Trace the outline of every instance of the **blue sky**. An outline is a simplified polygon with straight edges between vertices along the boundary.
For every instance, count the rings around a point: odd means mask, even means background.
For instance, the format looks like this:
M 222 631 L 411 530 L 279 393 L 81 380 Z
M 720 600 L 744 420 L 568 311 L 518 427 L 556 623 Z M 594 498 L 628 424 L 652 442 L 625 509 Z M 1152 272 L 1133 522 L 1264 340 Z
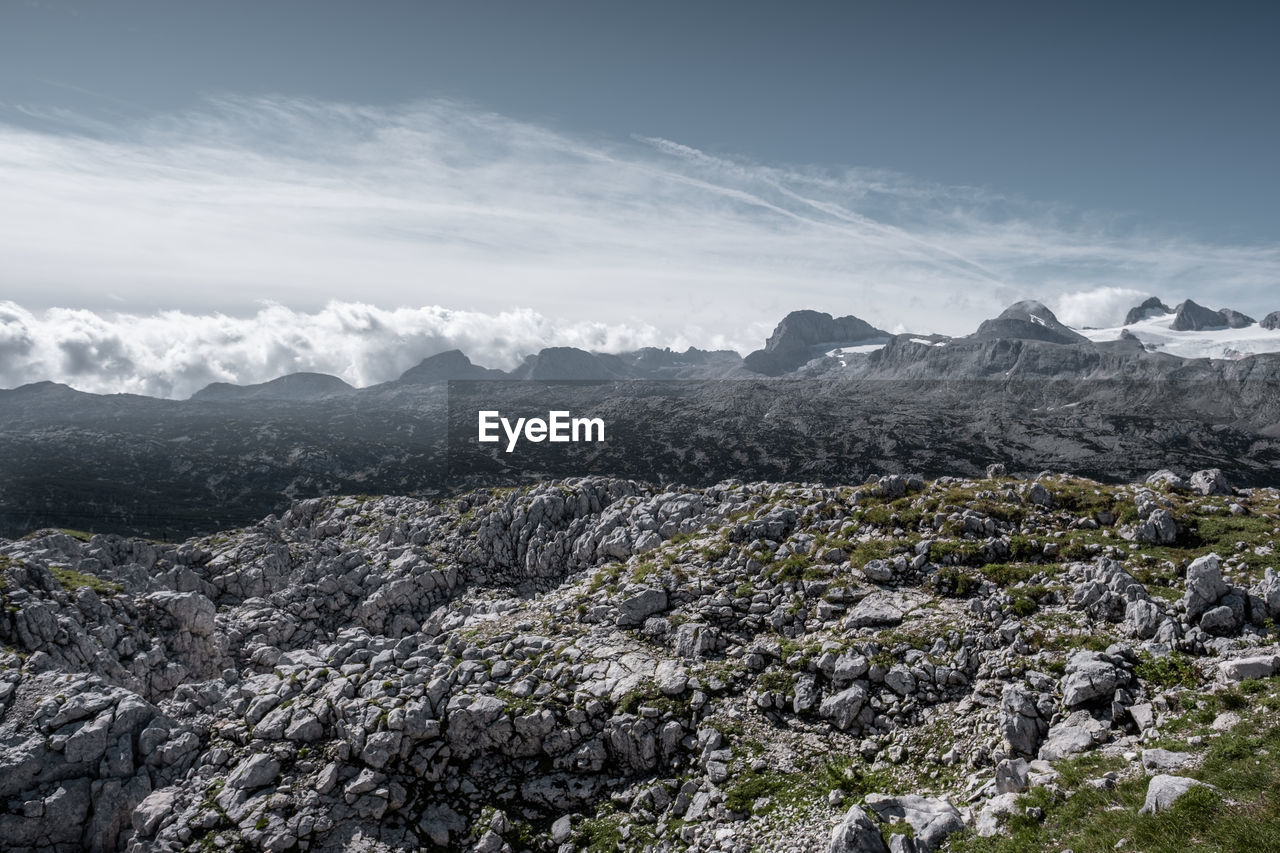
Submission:
M 441 96 L 464 99 L 502 114 L 574 132 L 663 137 L 709 152 L 780 162 L 884 168 L 949 185 L 978 185 L 1043 201 L 1132 214 L 1152 223 L 1181 225 L 1214 239 L 1273 240 L 1280 229 L 1279 111 L 1273 106 L 1280 83 L 1280 6 L 1274 3 L 802 2 L 336 2 L 325 0 L 202 3 L 34 0 L 8 3 L 0 15 L 0 99 L 10 104 L 68 107 L 110 117 L 195 107 L 204 96 L 230 93 L 288 95 L 383 105 Z
M 0 300 L 0 351 L 68 322 L 50 309 L 79 309 L 81 344 L 108 361 L 142 319 L 271 318 L 277 304 L 308 329 L 383 326 L 417 342 L 383 371 L 432 347 L 462 341 L 499 364 L 538 344 L 568 343 L 602 349 L 651 344 L 756 347 L 780 315 L 799 306 L 859 315 L 886 328 L 963 333 L 1017 298 L 1040 298 L 1079 323 L 1105 324 L 1148 293 L 1262 314 L 1280 307 L 1279 51 L 1280 7 L 1275 4 L 1088 3 L 337 2 L 318 0 L 219 3 L 31 0 L 0 5 Z M 288 340 L 271 339 L 259 372 L 309 364 Z M 241 377 L 232 363 L 218 377 Z

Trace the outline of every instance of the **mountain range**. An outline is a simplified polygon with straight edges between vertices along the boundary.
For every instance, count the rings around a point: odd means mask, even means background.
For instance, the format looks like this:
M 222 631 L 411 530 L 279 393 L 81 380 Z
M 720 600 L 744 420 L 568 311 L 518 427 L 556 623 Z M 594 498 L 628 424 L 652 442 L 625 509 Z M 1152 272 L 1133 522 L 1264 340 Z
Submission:
M 1220 468 L 1242 485 L 1280 480 L 1280 311 L 1256 322 L 1230 309 L 1208 309 L 1188 300 L 1171 309 L 1156 298 L 1133 308 L 1122 327 L 1070 329 L 1041 303 L 1020 301 L 966 336 L 891 334 L 854 317 L 799 310 L 785 316 L 761 348 L 743 358 L 733 351 L 646 349 L 609 355 L 565 347 L 542 349 L 508 372 L 478 365 L 457 349 L 434 355 L 389 382 L 358 389 L 335 377 L 303 372 L 248 387 L 216 382 L 183 401 L 128 395 L 94 395 L 44 381 L 0 393 L 0 536 L 48 526 L 173 538 L 239 524 L 284 509 L 295 499 L 338 493 L 440 495 L 465 487 L 515 484 L 546 476 L 609 475 L 651 482 L 712 483 L 726 478 L 851 482 L 879 473 L 973 474 L 996 462 L 1024 475 L 1051 468 L 1111 480 L 1140 477 L 1161 467 Z M 545 445 L 509 457 L 483 453 L 470 441 L 477 407 L 545 414 L 552 406 L 606 418 L 610 439 L 601 446 Z

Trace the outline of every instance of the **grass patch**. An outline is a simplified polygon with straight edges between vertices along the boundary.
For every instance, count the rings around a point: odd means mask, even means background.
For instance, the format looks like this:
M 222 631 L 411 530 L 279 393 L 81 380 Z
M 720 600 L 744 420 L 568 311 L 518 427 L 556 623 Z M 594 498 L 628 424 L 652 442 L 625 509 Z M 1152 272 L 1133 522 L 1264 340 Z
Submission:
M 1186 654 L 1176 651 L 1166 655 L 1157 657 L 1146 653 L 1142 653 L 1140 661 L 1135 670 L 1136 675 L 1143 681 L 1163 689 L 1167 689 L 1179 685 L 1192 688 L 1197 684 L 1196 672 L 1191 658 Z
M 1061 774 L 1058 784 L 1071 795 L 1054 799 L 1044 788 L 1033 789 L 1021 802 L 1045 810 L 1042 823 L 1025 816 L 1011 818 L 1003 836 L 983 839 L 968 831 L 951 837 L 950 849 L 967 853 L 1022 853 L 1069 848 L 1077 853 L 1105 853 L 1116 849 L 1144 851 L 1148 853 L 1181 853 L 1188 850 L 1219 852 L 1280 853 L 1280 761 L 1280 723 L 1271 718 L 1262 726 L 1257 719 L 1245 721 L 1213 742 L 1201 766 L 1187 773 L 1219 789 L 1197 788 L 1180 798 L 1171 809 L 1154 815 L 1138 814 L 1145 798 L 1149 777 L 1143 776 L 1123 780 L 1112 790 L 1097 790 L 1083 783 L 1111 767 L 1106 760 L 1092 756 L 1056 765 Z
M 104 580 L 93 575 L 81 572 L 65 567 L 51 566 L 50 570 L 52 574 L 66 590 L 70 591 L 86 587 L 101 595 L 115 595 L 123 590 L 123 585 L 113 582 Z

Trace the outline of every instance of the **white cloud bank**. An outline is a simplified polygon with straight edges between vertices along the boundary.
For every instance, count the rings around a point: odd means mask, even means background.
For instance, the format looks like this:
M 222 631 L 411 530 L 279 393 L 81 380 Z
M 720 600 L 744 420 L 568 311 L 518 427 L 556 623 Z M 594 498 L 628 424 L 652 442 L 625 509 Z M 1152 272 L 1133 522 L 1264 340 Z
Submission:
M 457 345 L 481 362 L 504 367 L 543 344 L 575 344 L 605 351 L 642 344 L 756 347 L 784 312 L 803 307 L 857 315 L 885 328 L 964 333 L 1017 299 L 1039 298 L 1079 325 L 1114 324 L 1133 297 L 1151 293 L 1266 314 L 1280 275 L 1280 247 L 1218 245 L 1136 231 L 1130 222 L 1058 211 L 970 188 L 944 187 L 877 170 L 784 167 L 714 156 L 662 139 L 606 141 L 567 134 L 443 100 L 386 108 L 268 98 L 218 100 L 204 110 L 111 127 L 92 126 L 72 116 L 25 116 L 58 126 L 44 133 L 0 122 L 0 300 L 0 385 L 50 378 L 89 390 L 126 390 L 182 396 L 209 380 L 260 381 L 290 370 L 325 370 L 360 385 L 389 378 L 425 355 Z
M 144 315 L 61 309 L 32 312 L 11 302 L 0 302 L 0 388 L 52 378 L 86 391 L 184 398 L 212 381 L 254 383 L 301 371 L 330 373 L 360 386 L 393 379 L 428 355 L 460 347 L 481 365 L 514 368 L 524 355 L 548 346 L 573 346 L 596 351 L 626 351 L 667 341 L 655 328 L 591 323 L 555 323 L 528 309 L 492 315 L 431 307 L 388 310 L 365 304 L 335 302 L 312 314 L 274 304 L 247 317 L 167 311 Z

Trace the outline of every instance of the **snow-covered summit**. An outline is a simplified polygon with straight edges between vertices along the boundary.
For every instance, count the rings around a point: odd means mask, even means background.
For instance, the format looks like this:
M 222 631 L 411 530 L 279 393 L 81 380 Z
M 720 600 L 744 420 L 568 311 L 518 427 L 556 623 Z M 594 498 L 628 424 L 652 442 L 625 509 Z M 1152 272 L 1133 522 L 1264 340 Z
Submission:
M 1188 301 L 1171 310 L 1157 300 L 1153 298 L 1130 312 L 1124 325 L 1108 328 L 1079 330 L 1082 334 L 1094 342 L 1118 341 L 1125 332 L 1138 339 L 1148 350 L 1162 352 L 1184 358 L 1236 359 L 1262 353 L 1280 352 L 1280 330 L 1267 323 L 1259 324 L 1239 313 L 1227 309 L 1212 311 Z M 1205 317 L 1220 318 L 1220 322 L 1207 322 Z

